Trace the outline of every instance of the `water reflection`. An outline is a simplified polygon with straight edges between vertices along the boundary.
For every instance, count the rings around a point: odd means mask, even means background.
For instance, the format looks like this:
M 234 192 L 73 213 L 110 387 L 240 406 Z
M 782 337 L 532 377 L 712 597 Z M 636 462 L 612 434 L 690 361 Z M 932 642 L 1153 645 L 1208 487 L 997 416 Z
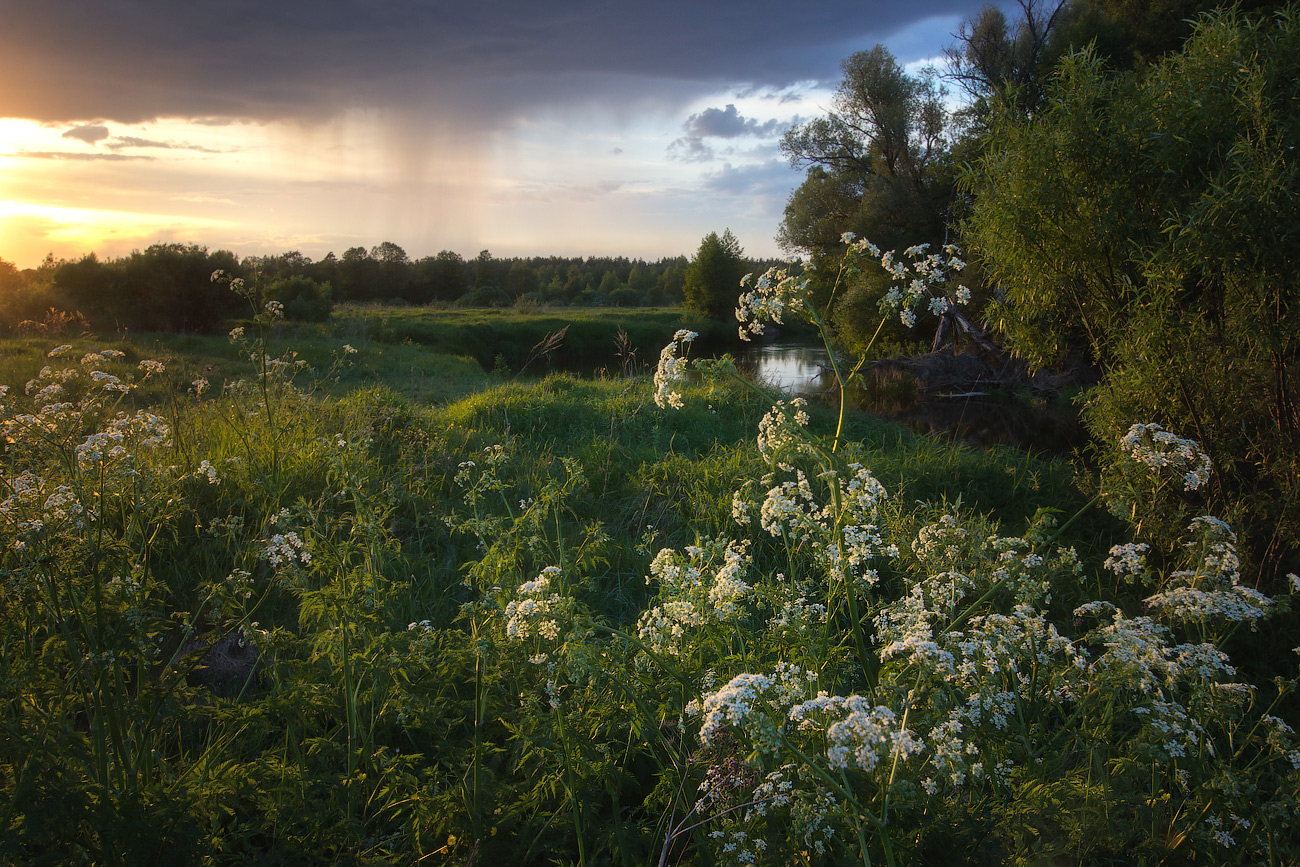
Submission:
M 920 394 L 901 380 L 868 391 L 854 387 L 850 396 L 855 407 L 904 424 L 920 433 L 945 436 L 977 446 L 1006 445 L 1048 455 L 1068 455 L 1087 441 L 1076 414 L 1068 410 L 979 395 L 944 396 Z M 814 396 L 834 387 L 828 354 L 822 345 L 808 342 L 777 341 L 750 347 L 737 356 L 738 363 L 757 380 L 793 393 Z
M 789 391 L 795 394 L 813 394 L 825 388 L 833 376 L 829 369 L 829 355 L 821 344 L 785 342 L 773 342 L 749 346 L 737 356 L 738 363 L 743 371 L 750 372 L 756 381 Z

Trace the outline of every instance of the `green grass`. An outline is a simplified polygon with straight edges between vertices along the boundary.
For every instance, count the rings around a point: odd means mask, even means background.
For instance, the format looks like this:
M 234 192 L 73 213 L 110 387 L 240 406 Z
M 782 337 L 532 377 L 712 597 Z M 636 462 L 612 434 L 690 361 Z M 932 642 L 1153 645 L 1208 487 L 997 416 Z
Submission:
M 832 407 L 810 406 L 809 435 L 822 452 L 786 455 L 791 471 L 767 464 L 754 441 L 771 403 L 753 389 L 729 380 L 686 384 L 682 411 L 658 408 L 647 376 L 493 373 L 449 343 L 488 333 L 524 344 L 561 321 L 509 311 L 361 311 L 323 326 L 274 326 L 266 351 L 310 362 L 291 383 L 259 372 L 225 337 L 136 335 L 103 343 L 72 339 L 76 352 L 51 361 L 47 345 L 26 339 L 0 342 L 0 381 L 15 386 L 4 400 L 0 574 L 0 863 L 123 863 L 274 864 L 658 863 L 666 845 L 673 863 L 720 864 L 723 843 L 765 838 L 772 863 L 819 863 L 809 852 L 814 816 L 836 828 L 827 861 L 961 862 L 1183 858 L 1190 849 L 1220 857 L 1202 815 L 1246 815 L 1255 825 L 1240 837 L 1245 862 L 1283 844 L 1296 781 L 1285 772 L 1287 742 L 1259 722 L 1275 694 L 1260 680 L 1257 708 L 1237 707 L 1209 686 L 1166 685 L 1160 695 L 1193 711 L 1219 751 L 1164 759 L 1134 707 L 1151 711 L 1129 672 L 1062 664 L 1062 649 L 1016 658 L 1020 681 L 998 664 L 939 674 L 911 658 L 882 652 L 891 618 L 906 620 L 910 588 L 929 588 L 934 641 L 961 655 L 1013 623 L 1051 624 L 1096 659 L 1105 638 L 1072 611 L 1098 597 L 1135 607 L 1142 594 L 1110 585 L 1100 562 L 1131 530 L 1088 500 L 1095 481 L 1074 465 L 1006 449 L 973 450 L 852 412 L 836 454 L 826 451 L 838 421 Z M 890 707 L 931 744 L 971 695 L 1017 697 L 1008 727 L 965 716 L 972 744 L 1015 770 L 955 787 L 921 755 L 898 764 L 828 772 L 825 727 L 768 743 L 739 720 L 724 738 L 701 743 L 702 716 L 687 709 L 741 673 L 773 675 L 785 664 L 816 671 L 817 688 Z M 22 383 L 106 346 L 127 354 L 99 368 L 127 380 L 146 357 L 168 365 L 116 405 L 82 371 L 66 383 L 67 398 L 88 402 L 47 422 L 33 417 Z M 732 517 L 738 489 L 757 505 L 798 467 L 826 523 L 772 534 Z M 706 778 L 747 799 L 764 773 L 787 773 L 804 802 L 759 819 L 697 801 Z M 826 553 L 851 543 L 845 521 L 898 547 L 871 555 L 872 577 L 833 578 Z M 258 649 L 254 668 L 216 683 L 209 648 L 231 635 Z M 743 554 L 746 594 L 733 615 L 711 601 L 724 557 Z M 868 469 L 890 496 L 847 517 L 838 479 L 857 478 Z M 169 428 L 164 443 L 132 433 L 96 439 L 136 408 L 150 408 Z M 583 312 L 594 345 L 633 319 Z M 949 615 L 938 611 L 945 580 L 978 587 Z M 663 627 L 687 601 L 696 607 L 679 637 Z M 680 326 L 680 313 L 651 314 L 646 333 Z M 784 721 L 783 700 L 773 694 L 753 711 Z M 124 450 L 97 463 L 84 455 L 103 442 Z M 1259 643 L 1239 630 L 1226 638 L 1246 655 Z M 1055 539 L 1043 513 L 1074 521 Z M 947 547 L 920 543 L 942 530 L 952 515 Z M 1075 549 L 1081 567 L 1053 559 L 1057 547 Z M 1008 651 L 1034 630 L 1003 632 Z M 189 391 L 199 375 L 214 385 L 205 396 Z M 930 776 L 942 777 L 934 797 L 921 794 Z M 1180 641 L 1222 639 L 1185 630 Z M 890 821 L 864 825 L 888 804 Z
M 673 308 L 601 309 L 452 309 L 343 306 L 325 323 L 278 323 L 267 327 L 267 352 L 274 357 L 291 351 L 310 365 L 297 382 L 335 396 L 372 385 L 383 385 L 418 403 L 443 403 L 517 376 L 534 379 L 560 369 L 613 374 L 652 371 L 661 348 L 679 327 L 700 331 L 702 351 L 725 351 L 734 339 L 734 328 Z M 146 333 L 57 338 L 8 338 L 0 351 L 0 376 L 10 383 L 28 381 L 46 364 L 45 354 L 55 343 L 70 342 L 78 354 L 91 348 L 113 348 L 126 352 L 130 361 L 151 357 L 169 363 L 168 388 L 179 388 L 204 375 L 215 389 L 224 381 L 248 377 L 246 350 L 232 345 L 226 336 Z M 533 349 L 562 329 L 567 329 L 555 349 L 544 356 Z M 344 352 L 344 345 L 354 347 L 356 354 Z M 250 338 L 253 324 L 245 322 Z

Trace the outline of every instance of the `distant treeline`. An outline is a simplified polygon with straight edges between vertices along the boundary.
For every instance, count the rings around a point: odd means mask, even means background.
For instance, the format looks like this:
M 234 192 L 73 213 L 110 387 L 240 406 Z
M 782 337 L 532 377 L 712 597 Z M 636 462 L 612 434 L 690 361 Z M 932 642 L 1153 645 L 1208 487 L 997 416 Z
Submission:
M 562 257 L 496 258 L 485 250 L 470 261 L 449 250 L 414 260 L 397 244 L 386 241 L 370 249 L 352 247 L 339 256 L 331 252 L 316 262 L 296 251 L 273 256 L 241 258 L 226 250 L 210 251 L 198 245 L 158 244 L 121 258 L 101 260 L 92 253 L 78 260 L 47 259 L 40 267 L 21 271 L 0 258 L 0 326 L 8 330 L 55 330 L 73 323 L 84 328 L 197 332 L 217 329 L 230 319 L 250 315 L 249 302 L 209 279 L 218 268 L 257 284 L 263 301 L 280 300 L 289 319 L 324 320 L 335 303 L 377 303 L 399 305 L 445 304 L 472 308 L 534 303 L 555 306 L 660 306 L 681 304 L 690 260 L 685 256 L 648 261 L 623 257 Z M 762 270 L 772 263 L 754 260 L 752 270 Z

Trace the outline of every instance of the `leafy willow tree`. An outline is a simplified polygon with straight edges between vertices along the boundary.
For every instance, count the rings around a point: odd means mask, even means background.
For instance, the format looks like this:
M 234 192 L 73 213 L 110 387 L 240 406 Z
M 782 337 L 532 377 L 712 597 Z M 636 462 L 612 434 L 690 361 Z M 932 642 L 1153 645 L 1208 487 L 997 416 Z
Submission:
M 952 178 L 946 161 L 950 142 L 950 117 L 943 104 L 940 90 L 931 78 L 909 76 L 882 45 L 856 53 L 842 63 L 843 77 L 828 115 L 791 128 L 785 136 L 780 149 L 794 167 L 807 169 L 809 175 L 788 204 L 778 240 L 785 249 L 805 252 L 815 257 L 838 249 L 844 231 L 874 238 L 882 247 L 908 239 L 909 244 L 943 233 L 943 217 L 951 198 Z
M 957 43 L 945 49 L 947 64 L 944 77 L 960 86 L 973 101 L 968 112 L 976 119 L 986 114 L 989 100 L 996 95 L 1013 100 L 1025 113 L 1033 113 L 1041 106 L 1048 81 L 1057 64 L 1070 53 L 1088 48 L 1114 71 L 1137 69 L 1179 49 L 1192 32 L 1195 20 L 1204 13 L 1231 8 L 1259 18 L 1288 7 L 1286 0 L 1237 0 L 1231 4 L 1216 0 L 1017 0 L 1018 14 L 1009 18 L 1003 9 L 990 3 L 958 28 Z
M 79 260 L 60 263 L 54 268 L 53 282 L 68 311 L 80 313 L 97 329 L 127 328 L 133 330 L 196 332 L 216 329 L 230 314 L 234 306 L 228 290 L 211 282 L 210 276 L 214 270 L 236 271 L 240 262 L 228 251 L 209 252 L 205 247 L 170 243 L 153 245 L 124 258 L 102 263 L 93 253 Z
M 1200 16 L 1218 10 L 1232 9 L 1241 14 L 1259 18 L 1268 16 L 1289 6 L 1288 0 L 1235 0 L 1231 3 L 1220 0 L 1070 0 L 1065 6 L 1057 30 L 1052 39 L 1058 57 L 1065 51 L 1091 46 L 1113 68 L 1126 70 L 1139 68 L 1179 49 L 1193 33 L 1195 23 Z
M 843 76 L 829 114 L 790 129 L 782 143 L 782 151 L 794 167 L 808 170 L 803 184 L 792 193 L 777 240 L 784 250 L 808 254 L 816 300 L 824 305 L 835 282 L 846 231 L 869 239 L 883 248 L 905 248 L 920 243 L 943 244 L 955 185 L 950 149 L 955 131 L 952 117 L 943 104 L 943 94 L 933 78 L 909 76 L 883 45 L 852 55 L 842 63 Z M 859 350 L 881 321 L 877 303 L 889 286 L 882 269 L 851 282 L 836 303 L 831 319 L 842 342 Z M 901 325 L 893 325 L 896 340 L 910 337 Z
M 742 249 L 729 228 L 721 236 L 714 232 L 709 233 L 702 241 L 696 255 L 686 270 L 684 285 L 685 304 L 690 309 L 718 319 L 732 318 L 740 293 L 740 281 L 747 269 Z
M 945 77 L 959 85 L 973 101 L 975 113 L 980 113 L 986 102 L 996 94 L 1012 94 L 1022 108 L 1033 110 L 1040 102 L 1047 69 L 1053 60 L 1059 40 L 1053 40 L 1058 23 L 1068 10 L 1064 0 L 1018 0 L 1021 14 L 1018 20 L 1011 22 L 1001 8 L 988 4 L 972 18 L 964 22 L 957 33 L 958 43 L 945 49 L 948 66 Z
M 1098 443 L 1116 443 L 1132 422 L 1156 422 L 1200 441 L 1215 461 L 1218 483 L 1209 506 L 1248 530 L 1248 551 L 1280 571 L 1300 571 L 1300 403 L 1300 170 L 1294 148 L 1300 137 L 1300 17 L 1294 7 L 1268 21 L 1221 13 L 1201 20 L 1183 48 L 1138 72 L 1112 75 L 1092 52 L 1069 57 L 1051 82 L 1042 112 L 1030 120 L 1004 99 L 993 106 L 987 150 L 966 181 L 975 203 L 962 233 L 968 252 L 978 257 L 1001 294 L 988 316 L 1017 353 L 1038 365 L 1051 365 L 1072 353 L 1087 353 L 1104 373 L 1103 384 L 1091 394 L 1085 417 Z

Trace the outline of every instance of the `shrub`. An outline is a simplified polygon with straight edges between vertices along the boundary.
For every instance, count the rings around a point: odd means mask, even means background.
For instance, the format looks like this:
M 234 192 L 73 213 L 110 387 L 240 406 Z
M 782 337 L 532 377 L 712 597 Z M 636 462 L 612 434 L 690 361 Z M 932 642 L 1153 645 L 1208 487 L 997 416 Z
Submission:
M 1026 119 L 1007 103 L 993 114 L 986 152 L 967 181 L 976 194 L 974 209 L 962 232 L 999 290 L 989 316 L 1017 353 L 1042 366 L 1086 350 L 1104 373 L 1103 383 L 1090 393 L 1084 418 L 1110 463 L 1121 436 L 1136 418 L 1196 436 L 1215 462 L 1215 482 L 1208 492 L 1208 506 L 1239 526 L 1251 561 L 1264 563 L 1270 581 L 1300 567 L 1300 344 L 1300 242 L 1300 170 L 1291 151 L 1300 131 L 1300 14 L 1293 8 L 1269 21 L 1246 22 L 1229 13 L 1203 19 L 1182 50 L 1130 75 L 1109 75 L 1091 54 L 1079 54 L 1062 63 L 1041 113 Z

